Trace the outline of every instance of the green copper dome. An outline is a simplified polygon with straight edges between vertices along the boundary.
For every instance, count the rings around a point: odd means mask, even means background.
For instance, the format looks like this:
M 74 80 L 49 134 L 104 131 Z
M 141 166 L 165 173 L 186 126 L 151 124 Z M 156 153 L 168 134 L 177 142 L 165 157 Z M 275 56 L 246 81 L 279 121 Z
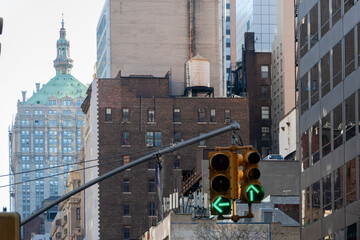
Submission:
M 80 98 L 84 98 L 86 94 L 87 87 L 75 78 L 70 74 L 62 75 L 58 74 L 41 88 L 38 92 L 34 93 L 32 97 L 28 99 L 25 103 L 28 104 L 48 104 L 48 97 L 52 97 L 60 99 L 61 98 L 68 97 L 73 99 Z
M 26 101 L 25 104 L 48 104 L 48 98 L 51 97 L 59 99 L 66 97 L 73 98 L 71 99 L 80 98 L 84 98 L 86 94 L 87 87 L 75 78 L 70 74 L 73 60 L 70 57 L 70 45 L 68 40 L 66 40 L 66 32 L 64 26 L 64 19 L 62 19 L 62 26 L 60 30 L 60 37 L 57 43 L 57 57 L 54 61 L 54 66 L 56 70 L 56 76 L 35 93 L 34 92 L 33 96 Z

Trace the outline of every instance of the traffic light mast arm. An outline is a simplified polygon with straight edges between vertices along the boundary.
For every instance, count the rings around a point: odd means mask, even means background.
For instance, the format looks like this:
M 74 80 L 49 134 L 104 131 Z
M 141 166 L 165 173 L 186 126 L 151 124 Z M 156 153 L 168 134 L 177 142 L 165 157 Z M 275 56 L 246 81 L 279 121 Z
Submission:
M 213 131 L 182 142 L 176 144 L 159 150 L 144 156 L 136 160 L 125 165 L 121 166 L 106 173 L 84 184 L 78 188 L 71 191 L 51 203 L 45 207 L 42 208 L 28 217 L 28 218 L 21 222 L 21 226 L 22 226 L 29 222 L 42 213 L 63 201 L 93 185 L 112 176 L 132 167 L 136 166 L 147 161 L 167 153 L 173 152 L 177 150 L 188 146 L 201 141 L 221 134 L 227 132 L 234 130 L 240 130 L 240 125 L 236 121 L 231 124 L 222 128 Z

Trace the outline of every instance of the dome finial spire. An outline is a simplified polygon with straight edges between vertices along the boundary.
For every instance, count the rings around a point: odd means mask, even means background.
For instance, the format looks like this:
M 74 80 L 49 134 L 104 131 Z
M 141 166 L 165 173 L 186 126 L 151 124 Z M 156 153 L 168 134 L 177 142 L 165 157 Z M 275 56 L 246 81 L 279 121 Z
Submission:
M 62 13 L 62 28 L 64 28 L 64 13 Z

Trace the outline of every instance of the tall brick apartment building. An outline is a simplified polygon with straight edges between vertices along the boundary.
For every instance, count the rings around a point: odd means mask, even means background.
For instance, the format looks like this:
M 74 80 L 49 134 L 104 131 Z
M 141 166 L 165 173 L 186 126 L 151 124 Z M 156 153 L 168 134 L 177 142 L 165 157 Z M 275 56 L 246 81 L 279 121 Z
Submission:
M 234 94 L 247 97 L 249 101 L 249 110 L 250 130 L 249 134 L 250 144 L 259 150 L 263 157 L 271 153 L 272 144 L 271 129 L 271 107 L 272 103 L 271 96 L 271 53 L 263 52 L 255 52 L 255 45 L 254 32 L 246 32 L 244 35 L 245 43 L 242 49 L 242 63 L 233 71 L 234 77 Z M 274 93 L 280 90 L 273 89 Z
M 145 151 L 152 151 L 160 147 L 176 143 L 225 126 L 235 120 L 240 123 L 241 129 L 239 133 L 244 144 L 249 144 L 249 114 L 248 100 L 244 98 L 180 97 L 169 97 L 169 73 L 164 77 L 142 76 L 134 76 L 122 77 L 120 72 L 115 79 L 94 79 L 88 90 L 88 96 L 82 106 L 86 118 L 85 125 L 84 144 L 86 167 L 97 166 L 86 170 L 85 174 L 86 182 L 136 158 Z M 87 239 L 137 239 L 153 224 L 158 221 L 157 199 L 155 177 L 155 166 L 154 161 L 150 161 L 112 177 L 85 191 L 85 202 L 87 225 L 86 233 Z M 188 170 L 192 170 L 196 165 L 196 154 L 204 148 L 213 148 L 217 146 L 227 146 L 231 144 L 231 133 L 227 133 L 160 157 L 161 165 L 161 188 L 165 197 L 175 189 L 175 180 Z

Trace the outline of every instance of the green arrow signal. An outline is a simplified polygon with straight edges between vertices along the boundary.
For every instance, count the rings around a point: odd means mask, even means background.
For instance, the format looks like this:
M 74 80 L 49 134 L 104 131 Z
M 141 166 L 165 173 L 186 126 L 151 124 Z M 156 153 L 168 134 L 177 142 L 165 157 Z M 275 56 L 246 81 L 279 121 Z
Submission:
M 231 209 L 231 200 L 230 200 L 227 198 L 219 196 L 214 202 L 212 205 L 212 206 L 214 210 L 217 214 L 227 214 Z
M 261 201 L 263 199 L 264 195 L 264 191 L 261 185 L 255 184 L 248 186 L 246 190 L 246 194 L 249 201 L 250 202 Z

